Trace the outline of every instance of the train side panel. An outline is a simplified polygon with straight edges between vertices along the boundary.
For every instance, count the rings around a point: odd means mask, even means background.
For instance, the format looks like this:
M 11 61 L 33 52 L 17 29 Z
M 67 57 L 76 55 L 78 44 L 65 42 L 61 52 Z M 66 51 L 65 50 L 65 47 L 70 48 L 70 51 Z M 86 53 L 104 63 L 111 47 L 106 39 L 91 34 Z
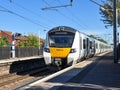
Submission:
M 46 66 L 47 65 L 52 63 L 51 60 L 51 56 L 49 48 L 49 44 L 47 43 L 49 43 L 48 36 L 48 32 L 46 35 L 46 38 L 44 46 L 43 55 Z

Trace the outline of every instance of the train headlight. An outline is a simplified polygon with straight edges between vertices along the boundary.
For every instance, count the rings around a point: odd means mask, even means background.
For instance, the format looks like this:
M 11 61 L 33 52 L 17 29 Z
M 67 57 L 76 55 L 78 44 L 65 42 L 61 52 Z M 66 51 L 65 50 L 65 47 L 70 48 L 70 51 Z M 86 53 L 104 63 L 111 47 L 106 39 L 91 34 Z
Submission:
M 50 52 L 49 48 L 44 48 L 44 51 L 49 53 Z
M 75 49 L 71 49 L 70 53 L 74 53 L 78 50 Z

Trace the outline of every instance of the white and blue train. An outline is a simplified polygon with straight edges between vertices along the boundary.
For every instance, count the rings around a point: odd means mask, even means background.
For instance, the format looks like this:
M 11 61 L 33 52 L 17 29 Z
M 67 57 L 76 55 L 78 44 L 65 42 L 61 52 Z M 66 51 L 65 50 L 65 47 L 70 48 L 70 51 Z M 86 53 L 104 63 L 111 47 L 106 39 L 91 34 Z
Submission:
M 59 26 L 54 28 L 49 31 L 48 32 L 46 36 L 46 40 L 45 41 L 43 53 L 44 59 L 46 64 L 51 64 L 59 66 L 71 65 L 75 64 L 81 60 L 84 59 L 92 57 L 96 54 L 98 54 L 108 51 L 112 50 L 112 46 L 104 43 L 92 38 L 85 34 L 80 32 L 77 30 L 70 27 L 64 26 Z

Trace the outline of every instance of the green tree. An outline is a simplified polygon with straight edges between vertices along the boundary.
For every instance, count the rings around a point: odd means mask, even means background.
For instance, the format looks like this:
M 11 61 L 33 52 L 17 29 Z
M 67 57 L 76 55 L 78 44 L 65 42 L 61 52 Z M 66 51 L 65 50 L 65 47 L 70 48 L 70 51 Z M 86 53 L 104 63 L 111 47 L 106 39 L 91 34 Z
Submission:
M 38 47 L 39 45 L 39 37 L 36 35 L 31 33 L 31 34 L 28 35 L 28 41 L 27 46 L 31 46 Z
M 17 45 L 19 47 L 26 47 L 27 45 L 25 40 L 21 40 Z
M 8 46 L 9 44 L 8 38 L 6 37 L 0 37 L 0 46 Z
M 43 38 L 42 40 L 41 38 L 40 41 L 38 35 L 36 35 L 32 33 L 31 33 L 29 34 L 27 35 L 29 36 L 25 36 L 25 39 L 22 39 L 18 42 L 16 42 L 16 46 L 21 47 L 39 47 L 39 43 L 40 44 L 40 48 L 43 48 L 44 42 Z
M 92 38 L 96 39 L 98 38 L 93 35 L 88 35 Z
M 105 39 L 99 38 L 98 40 L 104 43 L 107 43 L 107 41 L 103 40 Z
M 108 42 L 103 39 L 99 37 L 97 37 L 93 35 L 89 35 L 90 37 L 100 41 L 104 43 L 106 43 Z
M 100 13 L 102 17 L 102 19 L 101 19 L 105 25 L 106 28 L 113 25 L 113 0 L 107 0 L 107 2 L 103 2 L 102 0 L 102 5 L 104 9 L 100 8 Z M 118 26 L 120 26 L 120 0 L 117 0 L 117 6 L 116 4 L 118 16 Z
M 45 40 L 41 40 L 40 47 L 43 48 L 44 46 Z

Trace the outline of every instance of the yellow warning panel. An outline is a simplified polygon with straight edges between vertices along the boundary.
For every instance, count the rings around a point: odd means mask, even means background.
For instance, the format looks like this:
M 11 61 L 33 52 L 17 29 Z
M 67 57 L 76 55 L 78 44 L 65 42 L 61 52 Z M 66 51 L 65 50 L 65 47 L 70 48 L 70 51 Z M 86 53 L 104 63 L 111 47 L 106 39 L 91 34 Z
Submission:
M 72 48 L 56 48 L 52 47 L 54 48 L 51 47 L 50 49 L 51 57 L 56 58 L 57 57 L 62 58 L 66 58 L 68 55 L 71 49 Z

